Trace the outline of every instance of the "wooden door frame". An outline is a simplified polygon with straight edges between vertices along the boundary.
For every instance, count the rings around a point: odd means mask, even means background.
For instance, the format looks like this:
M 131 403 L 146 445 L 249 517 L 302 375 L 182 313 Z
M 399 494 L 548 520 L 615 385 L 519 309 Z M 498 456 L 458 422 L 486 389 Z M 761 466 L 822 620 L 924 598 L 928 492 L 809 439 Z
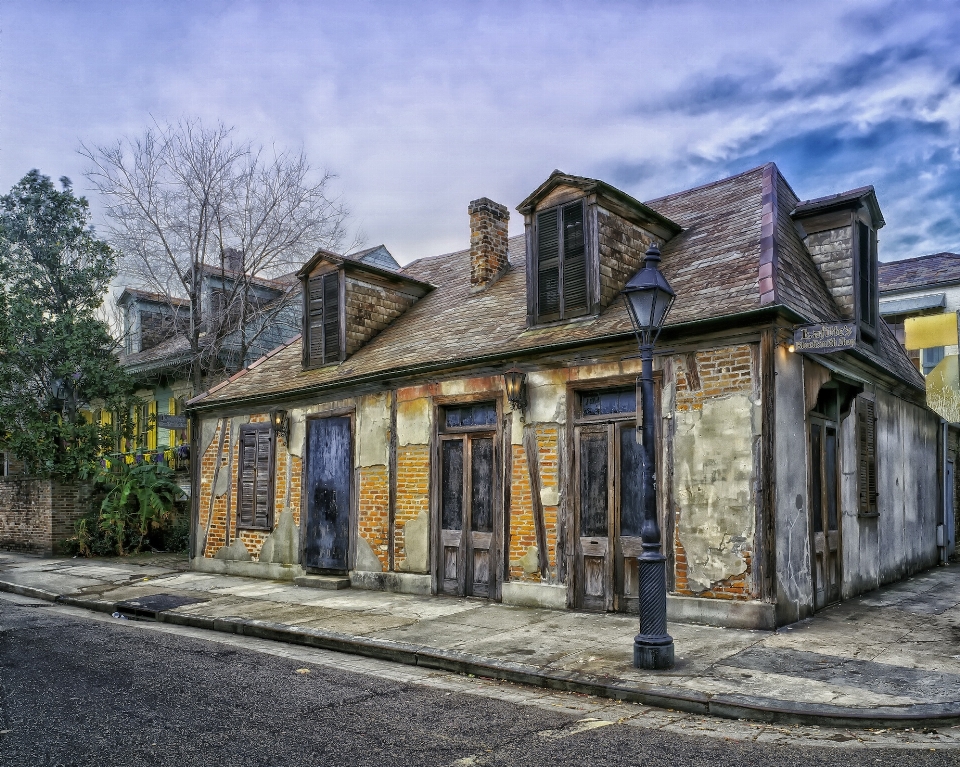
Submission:
M 491 601 L 501 601 L 505 564 L 508 558 L 505 551 L 508 510 L 504 508 L 504 494 L 500 486 L 504 456 L 503 442 L 504 426 L 503 393 L 498 389 L 459 395 L 435 395 L 432 399 L 431 414 L 432 418 L 428 496 L 431 546 L 430 564 L 431 594 L 436 595 L 441 593 L 442 521 L 441 511 L 442 495 L 442 442 L 444 437 L 465 436 L 484 433 L 493 435 L 493 530 L 491 542 L 492 558 L 489 566 L 495 569 L 495 578 L 492 592 L 487 598 Z M 441 421 L 442 412 L 445 407 L 492 401 L 496 404 L 496 427 L 468 427 L 447 431 Z M 470 502 L 466 495 L 466 479 L 469 468 L 465 466 L 464 503 Z M 465 449 L 464 462 L 470 460 Z M 458 562 L 458 578 L 461 564 Z M 461 554 L 463 549 L 463 537 L 461 543 Z
M 825 476 L 826 454 L 826 428 L 833 428 L 836 436 L 836 485 L 837 533 L 838 540 L 837 553 L 839 570 L 838 597 L 836 601 L 825 601 L 822 609 L 842 601 L 843 567 L 842 504 L 842 449 L 840 420 L 834 421 L 816 412 L 807 412 L 805 443 L 807 458 L 807 498 L 813 500 L 813 459 L 811 445 L 811 428 L 815 423 L 821 426 L 821 443 L 819 472 L 821 489 L 820 511 L 825 544 L 824 557 L 829 556 L 829 527 L 827 505 L 827 490 Z M 818 584 L 816 562 L 816 534 L 814 524 L 812 503 L 808 503 L 809 546 L 811 566 L 812 600 L 814 613 L 818 610 L 816 603 L 817 588 Z M 825 588 L 825 600 L 829 599 Z M 826 560 L 823 566 L 826 574 Z
M 304 435 L 303 458 L 301 463 L 300 535 L 299 558 L 306 572 L 305 557 L 307 518 L 309 511 L 309 494 L 306 490 L 310 464 L 309 437 L 309 422 L 327 418 L 350 418 L 350 467 L 349 476 L 351 496 L 348 517 L 347 572 L 351 571 L 355 568 L 356 541 L 358 533 L 358 521 L 359 501 L 358 497 L 359 481 L 359 468 L 355 462 L 356 440 L 356 406 L 352 406 L 316 413 L 306 414 L 304 421 Z

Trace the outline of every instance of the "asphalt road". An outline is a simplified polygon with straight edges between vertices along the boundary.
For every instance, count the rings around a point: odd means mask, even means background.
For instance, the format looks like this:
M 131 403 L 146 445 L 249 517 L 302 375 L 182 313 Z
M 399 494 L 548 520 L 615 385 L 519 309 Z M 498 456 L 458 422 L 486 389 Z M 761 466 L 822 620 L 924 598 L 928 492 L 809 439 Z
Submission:
M 334 662 L 309 663 L 309 650 L 301 650 L 299 659 L 254 649 L 256 640 L 223 641 L 188 632 L 160 631 L 143 624 L 108 619 L 31 600 L 0 598 L 0 765 L 95 765 L 102 767 L 117 765 L 338 765 L 631 765 L 740 766 L 898 765 L 960 765 L 960 749 L 929 748 L 889 749 L 806 745 L 795 740 L 783 744 L 747 742 L 669 732 L 472 694 L 345 670 Z

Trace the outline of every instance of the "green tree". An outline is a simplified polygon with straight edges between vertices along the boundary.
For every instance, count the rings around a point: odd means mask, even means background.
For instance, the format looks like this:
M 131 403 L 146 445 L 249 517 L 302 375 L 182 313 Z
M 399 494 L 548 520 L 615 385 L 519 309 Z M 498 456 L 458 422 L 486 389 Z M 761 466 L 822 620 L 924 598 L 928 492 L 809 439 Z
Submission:
M 113 434 L 83 418 L 81 409 L 94 401 L 110 410 L 126 413 L 133 401 L 133 382 L 118 364 L 116 342 L 97 313 L 117 269 L 117 253 L 94 235 L 87 199 L 74 196 L 69 178 L 61 178 L 61 190 L 37 170 L 32 170 L 0 200 L 0 446 L 24 461 L 29 474 L 69 479 L 89 473 L 101 451 L 112 446 Z

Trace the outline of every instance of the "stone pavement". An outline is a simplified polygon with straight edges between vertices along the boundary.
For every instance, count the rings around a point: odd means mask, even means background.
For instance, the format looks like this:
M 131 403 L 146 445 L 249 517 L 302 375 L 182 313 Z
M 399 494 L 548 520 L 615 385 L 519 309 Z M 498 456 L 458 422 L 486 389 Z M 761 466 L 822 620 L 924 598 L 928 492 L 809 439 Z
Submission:
M 960 566 L 941 567 L 818 613 L 816 617 L 773 632 L 728 629 L 673 623 L 669 628 L 676 642 L 677 666 L 669 672 L 642 671 L 632 668 L 632 639 L 638 628 L 636 616 L 520 608 L 471 599 L 417 596 L 351 589 L 331 591 L 298 587 L 290 583 L 184 571 L 150 561 L 50 559 L 0 552 L 0 590 L 108 612 L 345 652 L 462 673 L 584 693 L 696 713 L 768 721 L 864 727 L 915 726 L 960 722 Z

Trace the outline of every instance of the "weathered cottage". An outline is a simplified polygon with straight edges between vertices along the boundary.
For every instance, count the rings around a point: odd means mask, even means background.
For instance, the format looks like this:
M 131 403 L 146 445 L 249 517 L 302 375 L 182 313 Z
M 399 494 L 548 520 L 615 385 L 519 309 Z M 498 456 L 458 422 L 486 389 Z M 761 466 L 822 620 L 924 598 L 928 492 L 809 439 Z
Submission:
M 639 270 L 651 242 L 662 248 L 662 271 L 678 295 L 657 347 L 658 504 L 668 564 L 670 618 L 768 629 L 938 562 L 938 532 L 947 502 L 947 462 L 953 460 L 944 423 L 924 405 L 923 380 L 878 314 L 876 232 L 884 223 L 872 188 L 802 203 L 771 163 L 727 179 L 643 203 L 601 181 L 555 172 L 519 206 L 525 236 L 508 237 L 508 209 L 485 198 L 470 203 L 470 248 L 392 268 L 321 251 L 300 271 L 304 300 L 303 333 L 188 404 L 194 420 L 195 482 L 192 561 L 194 569 L 279 577 L 334 573 L 354 586 L 424 594 L 465 595 L 518 604 L 598 610 L 636 611 L 640 508 L 637 436 L 637 345 L 618 291 Z M 793 351 L 794 328 L 812 323 L 842 323 L 855 332 L 849 347 L 833 352 Z M 525 374 L 524 390 L 509 403 L 503 374 L 511 368 Z

